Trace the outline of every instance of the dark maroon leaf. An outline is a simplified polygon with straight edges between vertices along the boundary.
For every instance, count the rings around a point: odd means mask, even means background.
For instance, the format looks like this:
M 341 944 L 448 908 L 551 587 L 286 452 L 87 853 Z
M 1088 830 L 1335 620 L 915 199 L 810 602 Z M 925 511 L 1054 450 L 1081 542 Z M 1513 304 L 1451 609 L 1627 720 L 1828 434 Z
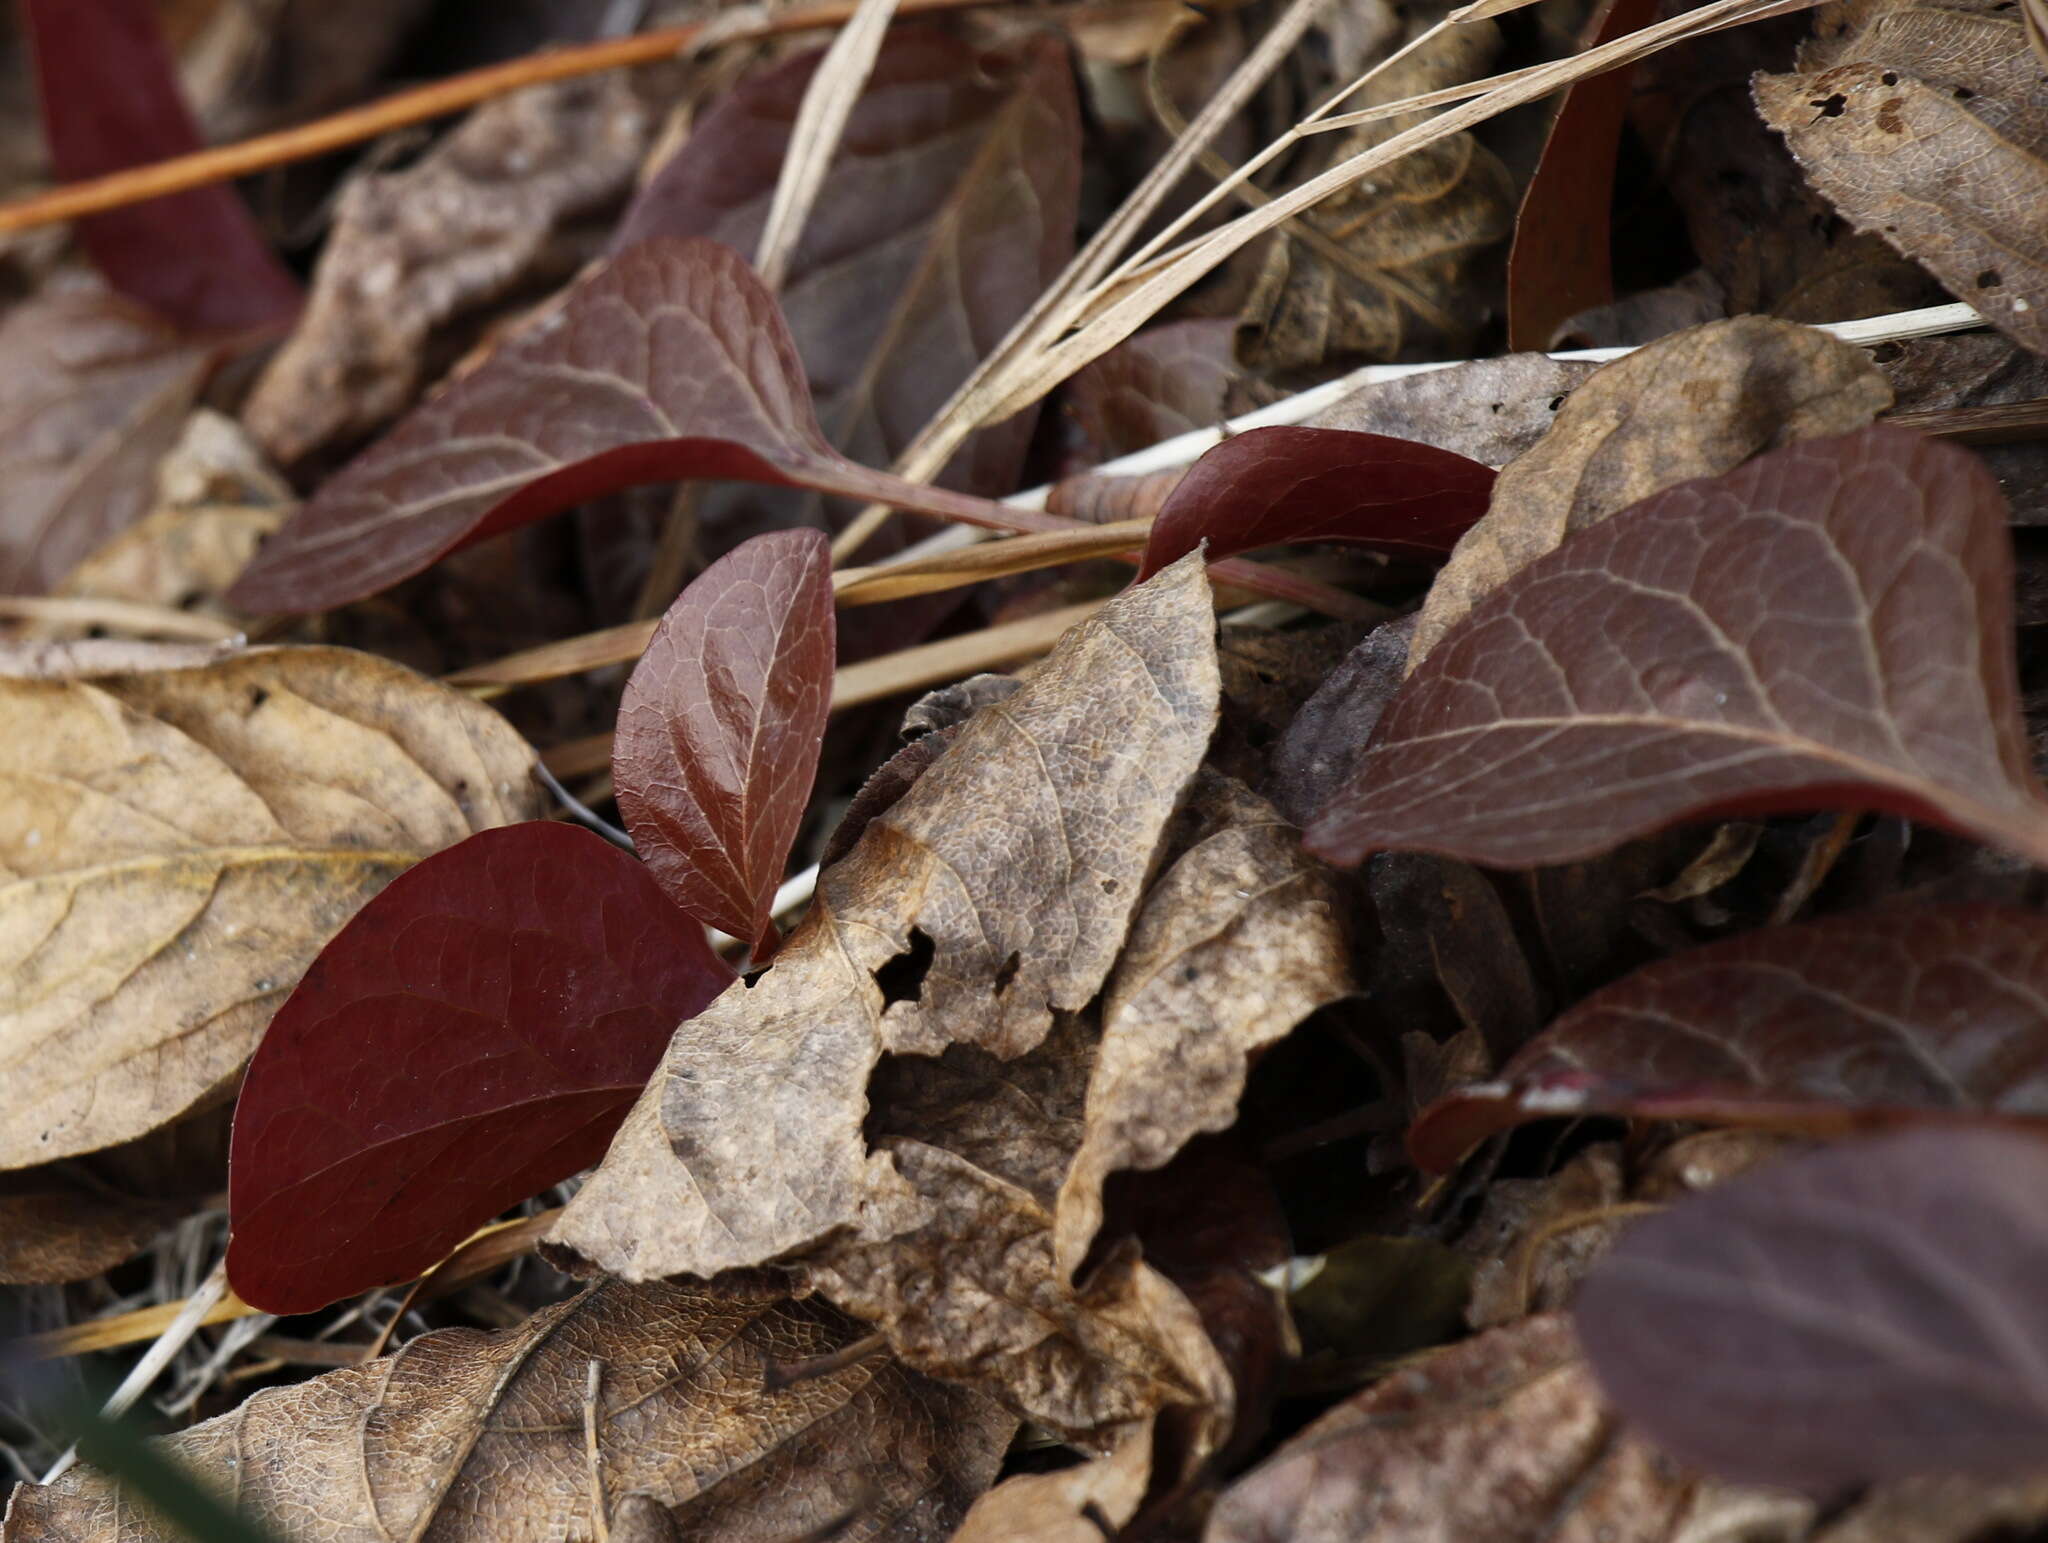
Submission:
M 1553 336 L 1570 317 L 1614 300 L 1610 238 L 1616 161 L 1633 85 L 1633 67 L 1625 66 L 1581 79 L 1568 88 L 1551 125 L 1518 212 L 1507 271 L 1509 347 L 1520 351 L 1553 348 Z M 1586 30 L 1585 47 L 1597 46 L 1647 25 L 1657 18 L 1656 0 L 1605 0 Z
M 1348 864 L 1377 849 L 1423 849 L 1503 868 L 1577 861 L 1684 819 L 1711 814 L 1863 807 L 1908 815 L 2048 863 L 2048 806 L 2031 771 L 2017 700 L 2011 633 L 2011 555 L 1997 483 L 1967 451 L 1875 426 L 1774 451 L 1719 477 L 1677 485 L 1572 538 L 1493 592 L 1426 657 L 1391 703 L 1354 778 L 1307 833 L 1313 851 Z
M 1594 1269 L 1574 1305 L 1575 1328 L 1605 1392 L 1633 1422 L 1675 1456 L 1731 1480 L 1831 1492 L 1853 1484 L 1927 1473 L 2015 1474 L 2048 1466 L 2048 1144 L 2009 1133 L 1919 1131 L 1829 1149 L 1745 1175 L 1634 1227 Z
M 2048 1120 L 2048 915 L 1995 905 L 1894 908 L 1751 932 L 1660 960 L 1580 1002 L 1506 1063 L 1498 1080 L 1459 1089 L 1426 1109 L 1410 1129 L 1410 1153 L 1426 1171 L 1447 1171 L 1480 1139 L 1529 1120 L 1560 1115 L 1606 1114 L 1723 1123 L 1780 1125 L 1822 1131 L 1988 1111 Z
M 656 238 L 632 247 L 571 289 L 562 308 L 504 344 L 472 373 L 451 384 L 328 482 L 261 551 L 230 593 L 230 604 L 246 612 L 316 611 L 365 596 L 418 572 L 451 550 L 635 483 L 717 477 L 805 487 L 1015 530 L 1065 529 L 1066 521 L 900 480 L 846 461 L 825 442 L 811 409 L 803 369 L 774 301 L 737 254 L 710 241 Z
M 612 763 L 620 808 L 641 858 L 670 897 L 686 911 L 753 945 L 757 959 L 768 957 L 777 940 L 770 907 L 811 791 L 830 708 L 836 640 L 829 542 L 816 530 L 792 530 L 755 537 L 709 567 L 669 609 L 626 686 L 618 718 Z
M 1140 572 L 1147 577 L 1208 540 L 1211 559 L 1283 542 L 1345 542 L 1440 559 L 1485 511 L 1495 475 L 1492 469 L 1457 454 L 1416 442 L 1342 430 L 1279 426 L 1249 430 L 1217 444 L 1189 469 L 1157 515 Z
M 202 140 L 178 85 L 175 66 L 151 0 L 22 0 L 33 48 L 42 116 L 53 168 L 62 180 L 82 180 L 200 149 Z M 297 314 L 302 298 L 299 286 L 275 256 L 233 189 L 212 185 L 95 215 L 80 221 L 79 232 L 91 259 L 117 290 L 153 307 L 184 328 L 233 331 L 284 327 Z
M 331 941 L 271 1023 L 248 1071 L 237 1108 L 230 1161 L 230 1281 L 243 1299 L 272 1312 L 299 1312 L 423 1272 L 491 1216 L 597 1161 L 682 1020 L 694 1015 L 733 980 L 697 923 L 671 905 L 644 867 L 594 835 L 563 824 L 532 822 L 483 832 L 422 862 L 389 885 Z
M 1203 318 L 1164 324 L 1138 333 L 1074 374 L 1064 387 L 1065 401 L 1096 460 L 1105 461 L 1134 452 L 1189 431 L 1214 428 L 1227 417 L 1231 388 L 1241 373 L 1234 360 L 1235 318 Z

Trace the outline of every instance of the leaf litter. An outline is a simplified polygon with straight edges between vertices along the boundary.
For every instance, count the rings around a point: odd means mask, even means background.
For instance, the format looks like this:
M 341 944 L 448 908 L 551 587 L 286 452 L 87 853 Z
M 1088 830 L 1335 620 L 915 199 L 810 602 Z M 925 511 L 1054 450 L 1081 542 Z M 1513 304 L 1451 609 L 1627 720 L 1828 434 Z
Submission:
M 53 1473 L 47 1354 L 119 1345 L 161 1449 L 278 1536 L 827 1539 L 1975 1539 L 2048 1521 L 2036 1370 L 2042 879 L 2039 384 L 2032 12 L 1905 0 L 1674 17 L 1628 76 L 1574 64 L 1575 33 L 1634 59 L 1643 17 L 1396 8 L 1041 13 L 904 3 L 841 125 L 802 146 L 817 199 L 779 238 L 780 285 L 750 271 L 837 10 L 710 23 L 690 54 L 596 75 L 575 45 L 444 82 L 469 118 L 345 163 L 281 151 L 268 178 L 108 214 L 0 253 L 17 369 L 0 441 L 8 465 L 0 941 L 11 936 L 0 1240 L 0 1446 L 20 1478 L 0 1531 L 15 1538 L 170 1536 L 121 1464 Z M 95 0 L 67 22 L 132 28 L 104 59 L 66 41 L 49 158 L 61 175 L 151 159 L 193 142 L 170 70 L 209 127 L 275 123 L 306 19 Z M 340 94 L 484 59 L 504 36 L 587 36 L 594 8 L 544 5 L 488 35 L 421 1 L 362 10 L 330 66 Z M 1935 339 L 1810 328 L 1954 296 L 1995 328 Z M 1183 247 L 1113 268 L 1265 143 L 1281 145 Z M 1093 465 L 1277 401 L 1206 454 L 1152 452 L 1129 477 Z M 148 129 L 106 111 L 108 60 L 149 57 Z M 1611 363 L 1504 351 L 1557 334 L 1644 344 Z M 1448 365 L 1354 389 L 1280 400 L 1373 359 Z M 1411 98 L 1493 71 L 1508 84 L 1436 123 Z M 122 128 L 92 166 L 64 138 L 93 121 Z M 972 550 L 935 521 L 1034 535 Z M 1504 106 L 1570 85 L 1556 118 Z M 370 103 L 358 138 L 419 109 Z

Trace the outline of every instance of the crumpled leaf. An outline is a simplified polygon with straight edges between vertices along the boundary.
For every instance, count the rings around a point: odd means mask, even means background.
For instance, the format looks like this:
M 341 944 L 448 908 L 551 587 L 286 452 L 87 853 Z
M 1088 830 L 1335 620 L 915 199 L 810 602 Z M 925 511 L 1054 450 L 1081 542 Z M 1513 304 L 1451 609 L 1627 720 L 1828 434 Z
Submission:
M 2018 709 L 2011 639 L 2011 568 L 2002 501 L 1990 476 L 1966 451 L 1875 426 L 1847 436 L 1791 445 L 1714 479 L 1679 485 L 1570 540 L 1485 599 L 1396 694 L 1352 783 L 1308 831 L 1310 849 L 1347 863 L 1384 848 L 1420 848 L 1502 868 L 1579 860 L 1689 817 L 1832 807 L 1879 808 L 1957 830 L 2041 862 L 2048 859 L 2048 805 L 2034 777 Z
M 1360 387 L 1308 421 L 1310 426 L 1376 434 L 1437 446 L 1490 467 L 1503 467 L 1534 446 L 1548 430 L 1571 393 L 1600 367 L 1587 361 L 1557 360 L 1542 354 L 1522 353 L 1471 361 Z
M 200 150 L 204 143 L 180 89 L 176 63 L 161 31 L 157 7 L 145 0 L 24 0 L 21 12 L 33 50 L 41 112 L 53 168 L 61 181 L 83 180 Z M 78 235 L 95 265 L 116 289 L 183 328 L 229 331 L 287 326 L 303 300 L 296 282 L 278 259 L 232 186 L 214 184 L 92 215 L 79 222 Z
M 851 855 L 821 875 L 815 906 L 768 971 L 684 1025 L 602 1166 L 567 1207 L 551 1238 L 605 1269 L 637 1280 L 684 1273 L 706 1278 L 787 1255 L 857 1224 L 873 1196 L 902 1191 L 890 1156 L 870 1153 L 863 1131 L 869 1074 L 884 1053 L 932 1055 L 959 1043 L 1015 1058 L 1042 1040 L 1058 1012 L 1078 1012 L 1096 996 L 1115 961 L 1165 826 L 1216 725 L 1218 687 L 1207 576 L 1194 556 L 1119 597 L 1068 634 L 1022 689 L 976 714 L 949 748 L 886 813 L 871 821 Z
M 1345 358 L 1459 357 L 1486 322 L 1494 300 L 1472 274 L 1476 259 L 1512 232 L 1515 196 L 1512 178 L 1496 156 L 1469 133 L 1458 133 L 1413 151 L 1322 202 L 1305 218 L 1344 258 L 1287 231 L 1275 232 L 1240 315 L 1240 358 L 1248 366 L 1271 374 Z M 1376 74 L 1347 105 L 1376 106 L 1486 75 L 1501 40 L 1496 23 L 1482 19 L 1444 32 L 1416 53 Z M 1383 119 L 1316 138 L 1314 153 L 1289 170 L 1303 179 L 1384 142 L 1421 120 L 1413 115 Z M 1418 16 L 1409 25 L 1417 37 L 1428 25 Z
M 230 604 L 249 612 L 320 610 L 377 591 L 466 545 L 631 484 L 705 476 L 800 486 L 944 513 L 960 513 L 961 499 L 853 464 L 826 445 L 811 409 L 802 366 L 774 302 L 736 253 L 709 241 L 656 237 L 629 248 L 570 290 L 560 310 L 502 345 L 478 369 L 454 382 L 326 483 L 264 549 L 229 595 Z M 1057 528 L 1054 520 L 1015 509 L 1015 528 Z
M 419 1275 L 496 1214 L 595 1163 L 657 1063 L 678 1022 L 698 1012 L 734 980 L 697 921 L 668 903 L 649 869 L 597 836 L 569 825 L 535 821 L 478 833 L 397 877 L 323 949 L 265 1033 L 240 1090 L 230 1164 L 228 1280 L 245 1302 L 276 1313 L 311 1312 L 345 1296 Z
M 1890 392 L 1866 352 L 1805 327 L 1753 316 L 1709 324 L 1659 341 L 1602 368 L 1572 394 L 1539 444 L 1502 472 L 1486 515 L 1466 534 L 1429 591 L 1410 647 L 1411 674 L 1450 629 L 1502 583 L 1571 536 L 1677 482 L 1729 472 L 1753 455 L 1807 438 L 1846 433 L 1865 424 L 1890 402 Z
M 185 339 L 129 301 L 94 291 L 59 291 L 16 305 L 0 323 L 0 352 L 9 362 L 0 382 L 0 593 L 45 593 L 93 551 L 137 522 L 150 507 L 157 464 L 175 443 L 187 413 L 212 366 L 213 349 Z
M 1567 1320 L 1555 1314 L 1536 1316 L 1415 1361 L 1313 1422 L 1221 1496 L 1202 1537 L 1208 1543 L 1498 1543 L 1655 1543 L 1677 1536 L 1697 1482 L 1639 1439 L 1615 1435 L 1614 1418 L 1577 1353 Z
M 1130 1432 L 1110 1453 L 1050 1473 L 1020 1473 L 1008 1478 L 977 1500 L 950 1543 L 1102 1543 L 1105 1525 L 1120 1529 L 1133 1517 L 1143 1499 L 1150 1477 L 1153 1437 L 1150 1420 Z
M 1749 932 L 1659 960 L 1576 1005 L 1503 1066 L 1498 1080 L 1457 1090 L 1425 1111 L 1410 1131 L 1410 1153 L 1424 1170 L 1446 1172 L 1480 1139 L 1531 1119 L 1600 1113 L 1718 1123 L 1758 1123 L 1830 1131 L 1866 1124 L 1986 1111 L 2048 1119 L 2048 921 L 2016 907 L 1893 907 Z
M 407 406 L 418 387 L 425 347 L 432 332 L 463 313 L 489 303 L 550 266 L 549 246 L 564 225 L 615 204 L 631 188 L 654 118 L 626 75 L 614 73 L 529 88 L 481 106 L 412 166 L 354 177 L 341 192 L 302 323 L 268 364 L 243 409 L 248 428 L 273 456 L 288 465 L 327 445 L 345 443 L 378 427 Z M 556 257 L 551 264 L 565 273 L 573 266 Z
M 1240 432 L 1210 450 L 1191 466 L 1158 512 L 1145 551 L 1140 574 L 1150 575 L 1207 542 L 1208 555 L 1218 559 L 1264 546 L 1290 542 L 1338 541 L 1431 558 L 1447 553 L 1483 513 L 1495 477 L 1488 467 L 1426 444 L 1331 429 L 1275 426 Z
M 2048 1254 L 2048 1146 L 2037 1139 L 1990 1131 L 1921 1131 L 1833 1148 L 1760 1169 L 1636 1225 L 1593 1270 L 1576 1301 L 1573 1320 L 1602 1386 L 1630 1420 L 1679 1457 L 1741 1482 L 1782 1485 L 1825 1495 L 1864 1482 L 1943 1472 L 1994 1476 L 2038 1470 L 2048 1446 L 2048 1394 L 2040 1349 L 2048 1340 L 2040 1282 Z
M 1149 891 L 1106 992 L 1101 1036 L 1088 1086 L 1084 1133 L 1059 1189 L 1053 1237 L 1058 1267 L 1070 1277 L 1078 1270 L 1103 1218 L 1103 1185 L 1114 1171 L 1159 1169 L 1197 1134 L 1225 1129 L 1234 1121 L 1251 1059 L 1318 1008 L 1350 991 L 1340 907 L 1330 875 L 1301 851 L 1297 830 L 1241 784 L 1205 773 L 1189 794 L 1199 833 Z
M 846 1318 L 819 1303 L 606 1281 L 499 1334 L 457 1328 L 423 1335 L 389 1356 L 296 1385 L 259 1391 L 236 1409 L 159 1444 L 282 1538 L 358 1543 L 429 1537 L 460 1543 L 598 1536 L 597 1505 L 631 1514 L 651 1501 L 678 1535 L 713 1543 L 776 1543 L 811 1536 L 941 1543 L 993 1477 L 1016 1422 L 982 1399 L 872 1358 L 770 1391 L 763 1378 L 770 1365 L 825 1356 L 856 1338 Z M 173 1543 L 101 1473 L 77 1468 L 51 1486 L 19 1488 L 8 1511 L 8 1543 Z M 596 1478 L 585 1455 L 586 1399 L 595 1373 Z
M 749 943 L 763 960 L 777 941 L 771 904 L 808 801 L 830 708 L 836 640 L 828 542 L 815 530 L 794 530 L 755 537 L 705 570 L 668 611 L 625 687 L 612 751 L 620 810 L 643 862 L 671 899 L 695 917 Z
M 2040 236 L 2040 210 L 2048 201 L 2048 116 L 2039 105 L 2041 64 L 2028 48 L 2021 16 L 1995 1 L 1935 5 L 1909 0 L 1881 0 L 1847 9 L 1800 52 L 1800 74 L 1759 75 L 1752 84 L 1758 112 L 1783 136 L 1810 180 L 1858 229 L 1878 231 L 2014 340 L 2036 352 L 2048 352 L 2048 256 Z
M 0 1168 L 21 1167 L 122 1142 L 159 1126 L 230 1087 L 268 1018 L 315 954 L 369 896 L 419 858 L 478 830 L 539 814 L 542 799 L 527 777 L 534 753 L 492 710 L 372 656 L 332 648 L 261 648 L 188 668 L 89 667 L 92 650 L 62 644 L 89 666 L 71 679 L 0 678 L 0 786 L 11 813 L 0 829 L 0 1072 L 9 1092 L 9 1119 L 0 1126 Z

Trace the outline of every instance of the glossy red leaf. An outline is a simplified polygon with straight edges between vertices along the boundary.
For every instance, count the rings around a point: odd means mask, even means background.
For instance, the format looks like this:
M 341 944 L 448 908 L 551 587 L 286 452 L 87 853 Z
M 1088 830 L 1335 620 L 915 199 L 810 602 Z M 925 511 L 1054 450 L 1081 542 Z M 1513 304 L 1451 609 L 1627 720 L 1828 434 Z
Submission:
M 1660 960 L 1581 1001 L 1508 1061 L 1497 1080 L 1458 1089 L 1427 1108 L 1410 1128 L 1410 1154 L 1426 1171 L 1445 1172 L 1481 1139 L 1531 1119 L 1598 1114 L 1798 1128 L 1821 1132 L 1991 1112 L 2048 1121 L 2048 915 L 1995 905 L 1879 909 L 1748 933 Z
M 153 0 L 23 0 L 22 11 L 32 43 L 43 124 L 53 167 L 60 180 L 82 180 L 201 149 L 203 142 L 178 84 L 175 62 L 162 34 Z M 216 185 L 158 198 L 82 219 L 78 232 L 93 262 L 115 288 L 187 329 L 236 331 L 285 327 L 303 302 L 300 287 L 272 251 L 233 188 Z
M 1897 430 L 1875 427 L 1784 447 L 1720 477 L 1679 484 L 1569 539 L 1490 594 L 1426 656 L 1391 703 L 1357 772 L 1308 832 L 1309 847 L 1330 860 L 1353 864 L 1375 849 L 1422 849 L 1502 868 L 1579 861 L 1678 821 L 1719 813 L 1858 808 L 1900 812 L 2048 863 L 2048 805 L 2033 774 L 2018 710 L 2011 632 L 2012 559 L 1998 483 L 1971 454 Z
M 2012 1133 L 1919 1131 L 1836 1147 L 1750 1173 L 1635 1226 L 1594 1268 L 1574 1303 L 1574 1325 L 1600 1383 L 1621 1411 L 1673 1456 L 1727 1479 L 1828 1493 L 1861 1483 L 1925 1474 L 2017 1475 L 2048 1463 L 2048 1144 Z
M 1343 430 L 1280 426 L 1249 430 L 1217 444 L 1188 470 L 1157 515 L 1144 556 L 1142 575 L 1147 577 L 1207 541 L 1211 559 L 1286 542 L 1339 542 L 1440 559 L 1486 510 L 1495 470 L 1450 451 L 1412 441 Z
M 770 908 L 810 795 L 830 708 L 836 637 L 829 544 L 822 532 L 805 529 L 767 533 L 741 545 L 698 576 L 667 612 L 624 689 L 614 742 L 613 765 L 619 805 L 642 861 L 674 902 L 700 919 L 754 945 L 756 959 L 765 959 L 778 941 Z
M 1633 84 L 1634 68 L 1626 65 L 1577 80 L 1564 95 L 1519 208 L 1507 268 L 1508 346 L 1515 351 L 1545 350 L 1562 324 L 1585 310 L 1612 302 L 1611 215 L 1617 158 Z M 1584 46 L 1593 47 L 1639 29 L 1658 19 L 1656 0 L 1605 0 L 1587 31 Z
M 271 1023 L 249 1069 L 237 1107 L 231 1148 L 229 1281 L 246 1302 L 279 1313 L 310 1311 L 348 1294 L 417 1276 L 497 1213 L 596 1162 L 681 1022 L 701 1009 L 734 979 L 694 920 L 674 908 L 644 866 L 592 834 L 561 823 L 533 822 L 482 832 L 425 860 L 390 884 L 329 943 Z
M 572 288 L 560 309 L 503 344 L 472 373 L 453 382 L 325 484 L 266 545 L 230 592 L 230 604 L 251 613 L 320 610 L 366 596 L 415 573 L 454 549 L 636 483 L 715 477 L 810 488 L 1007 529 L 1063 529 L 1068 522 L 909 482 L 853 464 L 827 445 L 811 409 L 803 368 L 774 300 L 737 254 L 710 241 L 658 237 L 633 246 Z

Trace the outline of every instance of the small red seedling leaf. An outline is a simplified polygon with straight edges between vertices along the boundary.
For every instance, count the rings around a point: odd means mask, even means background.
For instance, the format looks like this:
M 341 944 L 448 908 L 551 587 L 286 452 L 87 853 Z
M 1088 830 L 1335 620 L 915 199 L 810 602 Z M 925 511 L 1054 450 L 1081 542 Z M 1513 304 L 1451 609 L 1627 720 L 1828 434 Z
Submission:
M 182 94 L 153 0 L 22 0 L 34 56 L 43 124 L 53 169 L 66 182 L 90 178 L 201 149 L 204 143 Z M 231 332 L 282 329 L 296 316 L 302 302 L 301 288 L 279 261 L 232 187 L 209 186 L 89 216 L 78 227 L 91 261 L 116 289 L 188 329 Z
M 425 860 L 389 885 L 328 944 L 270 1025 L 248 1072 L 237 1107 L 231 1146 L 229 1280 L 241 1298 L 270 1312 L 295 1313 L 422 1273 L 493 1215 L 596 1162 L 678 1026 L 733 981 L 697 923 L 675 908 L 642 865 L 592 834 L 563 824 L 532 822 L 482 832 Z
M 1141 576 L 1148 577 L 1207 541 L 1211 559 L 1286 542 L 1343 542 L 1436 559 L 1447 555 L 1459 538 L 1486 510 L 1495 470 L 1450 451 L 1388 436 L 1343 430 L 1277 426 L 1245 431 L 1211 449 L 1187 471 L 1157 516 L 1146 548 Z
M 754 945 L 755 959 L 766 959 L 777 943 L 771 904 L 809 797 L 830 709 L 836 642 L 829 545 L 822 533 L 807 529 L 768 533 L 748 541 L 708 568 L 670 607 L 626 686 L 618 718 L 612 761 L 620 808 L 642 860 L 673 901 L 698 918 Z
M 637 483 L 713 477 L 803 487 L 1008 529 L 1065 529 L 1068 521 L 908 482 L 856 465 L 828 446 L 813 414 L 803 368 L 774 300 L 736 252 L 706 240 L 659 237 L 635 245 L 571 289 L 561 308 L 502 345 L 471 374 L 456 380 L 328 482 L 261 551 L 230 592 L 230 604 L 246 612 L 312 611 L 359 599 L 414 574 L 459 547 Z
M 1408 1133 L 1411 1156 L 1426 1171 L 1446 1172 L 1480 1140 L 1528 1121 L 1555 1116 L 1609 1115 L 1793 1128 L 1828 1134 L 1882 1124 L 2003 1116 L 2048 1121 L 2048 917 L 2013 907 L 1971 905 L 1887 909 L 1756 931 L 1691 950 L 1647 966 L 1576 1005 L 1507 1062 L 1497 1080 L 1458 1089 L 1424 1110 Z
M 1828 1149 L 1750 1173 L 1635 1226 L 1594 1268 L 1574 1302 L 1575 1330 L 1606 1393 L 1625 1415 L 1675 1457 L 1728 1480 L 1833 1494 L 1851 1485 L 1928 1474 L 2017 1475 L 2048 1466 L 2048 1152 L 2033 1138 L 2003 1132 L 1915 1131 Z
M 1997 481 L 1972 454 L 1897 430 L 1876 427 L 1779 449 L 1720 477 L 1677 485 L 1572 538 L 1493 592 L 1426 656 L 1391 703 L 1357 772 L 1307 832 L 1312 851 L 1352 864 L 1378 849 L 1417 849 L 1508 869 L 1583 860 L 1673 823 L 1706 815 L 1860 807 L 1902 813 L 2048 863 L 2048 805 L 2032 772 L 2018 702 L 2012 643 L 2012 562 Z

